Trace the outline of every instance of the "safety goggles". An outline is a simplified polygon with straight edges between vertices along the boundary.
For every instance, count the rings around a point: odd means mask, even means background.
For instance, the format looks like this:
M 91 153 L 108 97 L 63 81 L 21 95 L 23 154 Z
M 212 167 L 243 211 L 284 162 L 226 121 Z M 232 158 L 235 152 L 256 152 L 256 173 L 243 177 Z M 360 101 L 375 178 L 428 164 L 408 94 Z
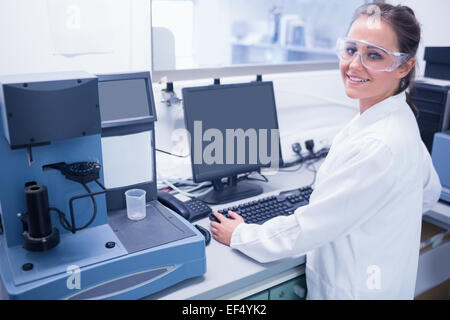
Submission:
M 336 52 L 340 60 L 347 61 L 353 60 L 357 53 L 359 54 L 362 65 L 369 69 L 376 71 L 392 71 L 409 59 L 409 54 L 392 51 L 366 41 L 348 38 L 339 38 L 337 41 Z

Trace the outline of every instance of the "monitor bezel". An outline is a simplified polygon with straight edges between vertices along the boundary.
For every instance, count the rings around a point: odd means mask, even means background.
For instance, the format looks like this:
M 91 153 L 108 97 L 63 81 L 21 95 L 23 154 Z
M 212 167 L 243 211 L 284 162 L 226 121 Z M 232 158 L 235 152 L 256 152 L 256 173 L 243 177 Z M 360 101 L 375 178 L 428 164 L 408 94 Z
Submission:
M 233 166 L 228 170 L 223 170 L 220 175 L 216 175 L 209 173 L 199 173 L 194 162 L 194 144 L 192 140 L 193 133 L 188 129 L 194 126 L 188 126 L 188 122 L 192 121 L 186 109 L 186 101 L 190 101 L 188 97 L 186 100 L 186 92 L 188 96 L 191 93 L 199 91 L 205 91 L 218 90 L 232 88 L 252 87 L 257 86 L 269 86 L 271 90 L 272 105 L 274 109 L 276 130 L 277 128 L 279 131 L 279 125 L 274 90 L 272 81 L 259 81 L 255 82 L 239 83 L 190 87 L 182 88 L 183 103 L 184 121 L 186 130 L 188 131 L 191 137 L 189 142 L 192 173 L 194 182 L 198 183 L 206 181 L 211 181 L 240 174 L 251 172 L 258 171 L 262 168 L 270 167 L 271 164 L 264 165 L 258 164 L 248 164 L 243 168 L 239 169 Z M 281 148 L 281 140 L 279 137 L 279 167 L 281 167 L 283 163 Z
M 149 109 L 149 116 L 137 117 L 133 118 L 129 118 L 121 120 L 115 120 L 101 121 L 101 125 L 102 129 L 136 125 L 138 126 L 144 124 L 152 123 L 157 120 L 156 111 L 153 92 L 150 72 L 147 71 L 143 72 L 122 73 L 112 74 L 101 74 L 97 75 L 99 84 L 103 82 L 107 82 L 129 80 L 135 80 L 144 79 L 146 87 L 148 93 L 147 98 Z

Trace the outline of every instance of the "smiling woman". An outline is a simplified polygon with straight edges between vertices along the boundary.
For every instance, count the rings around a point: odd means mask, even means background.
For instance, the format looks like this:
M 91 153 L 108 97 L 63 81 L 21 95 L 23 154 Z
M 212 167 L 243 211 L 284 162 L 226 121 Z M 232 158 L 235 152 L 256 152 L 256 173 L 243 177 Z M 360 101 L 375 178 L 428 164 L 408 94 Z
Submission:
M 403 6 L 393 6 L 389 4 L 379 3 L 376 11 L 370 10 L 374 4 L 364 5 L 356 11 L 347 37 L 354 40 L 344 42 L 344 44 L 338 42 L 338 48 L 343 48 L 338 56 L 341 60 L 340 67 L 347 95 L 352 98 L 360 99 L 360 112 L 362 113 L 372 105 L 383 100 L 388 97 L 404 91 L 411 85 L 415 75 L 416 54 L 420 40 L 420 26 L 415 18 L 415 14 L 410 8 Z M 407 101 L 416 118 L 418 111 L 407 94 Z M 356 51 L 361 59 L 355 59 Z M 370 16 L 371 11 L 376 13 Z
M 415 55 L 420 39 L 420 27 L 411 8 L 380 3 L 362 6 L 356 11 L 346 38 L 338 43 L 337 51 L 346 94 L 351 98 L 359 100 L 360 113 L 347 124 L 335 137 L 327 157 L 319 170 L 309 204 L 296 210 L 293 215 L 273 218 L 261 225 L 246 224 L 237 213 L 229 212 L 231 220 L 218 213 L 213 213 L 219 222 L 210 222 L 213 238 L 230 246 L 261 262 L 266 262 L 307 253 L 306 272 L 309 299 L 413 299 L 418 263 L 422 212 L 429 210 L 440 197 L 441 186 L 429 154 L 420 137 L 416 120 L 404 92 L 414 76 Z M 403 226 L 400 233 L 397 229 L 399 225 Z
M 377 29 L 370 29 L 366 27 L 370 18 L 363 16 L 354 21 L 348 35 L 350 39 L 365 39 L 357 42 L 363 41 L 371 44 L 358 48 L 356 46 L 350 47 L 346 51 L 349 56 L 345 55 L 340 56 L 341 60 L 340 67 L 347 95 L 351 98 L 360 99 L 360 112 L 362 113 L 370 107 L 375 104 L 394 94 L 399 86 L 400 79 L 404 77 L 414 65 L 415 61 L 414 58 L 410 59 L 408 64 L 405 64 L 403 68 L 395 70 L 394 72 L 385 70 L 390 65 L 383 65 L 385 68 L 380 71 L 367 67 L 367 65 L 372 66 L 377 64 L 373 62 L 375 50 L 371 48 L 390 48 L 388 50 L 397 52 L 397 38 L 394 30 L 387 23 L 382 22 Z M 386 50 L 385 59 L 380 55 L 377 61 L 388 60 L 388 53 Z M 359 58 L 355 58 L 354 49 L 358 52 Z

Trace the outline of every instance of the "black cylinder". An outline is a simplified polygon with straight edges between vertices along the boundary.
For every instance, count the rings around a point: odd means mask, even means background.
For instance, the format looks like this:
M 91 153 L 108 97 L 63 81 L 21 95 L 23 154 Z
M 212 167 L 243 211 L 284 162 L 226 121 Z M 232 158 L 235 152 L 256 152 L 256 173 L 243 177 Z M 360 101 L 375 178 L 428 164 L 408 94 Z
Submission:
M 50 214 L 49 209 L 48 194 L 46 186 L 36 184 L 25 187 L 24 194 L 25 192 L 25 198 L 27 209 L 27 219 L 28 231 L 29 235 L 33 238 L 42 238 L 48 236 L 52 232 L 52 228 Z
M 166 85 L 166 92 L 172 92 L 174 91 L 173 86 L 173 82 L 167 82 Z

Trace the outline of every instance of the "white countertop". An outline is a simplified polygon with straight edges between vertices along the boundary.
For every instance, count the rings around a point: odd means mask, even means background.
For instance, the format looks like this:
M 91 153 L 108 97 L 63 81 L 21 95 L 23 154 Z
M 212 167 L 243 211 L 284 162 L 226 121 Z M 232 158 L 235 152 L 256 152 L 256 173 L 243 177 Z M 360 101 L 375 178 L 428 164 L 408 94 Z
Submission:
M 210 243 L 206 248 L 207 270 L 203 276 L 189 279 L 147 297 L 147 299 L 239 299 L 261 291 L 300 275 L 304 273 L 305 255 L 264 264 L 258 262 L 231 248 L 212 239 Z M 263 187 L 264 193 L 258 196 L 219 206 L 213 206 L 213 209 L 219 209 L 275 194 L 280 191 L 297 188 L 310 184 L 313 178 L 312 172 L 303 168 L 297 172 L 280 172 L 276 175 L 268 177 L 270 183 L 255 182 Z M 205 218 L 195 222 L 209 230 L 209 219 Z

